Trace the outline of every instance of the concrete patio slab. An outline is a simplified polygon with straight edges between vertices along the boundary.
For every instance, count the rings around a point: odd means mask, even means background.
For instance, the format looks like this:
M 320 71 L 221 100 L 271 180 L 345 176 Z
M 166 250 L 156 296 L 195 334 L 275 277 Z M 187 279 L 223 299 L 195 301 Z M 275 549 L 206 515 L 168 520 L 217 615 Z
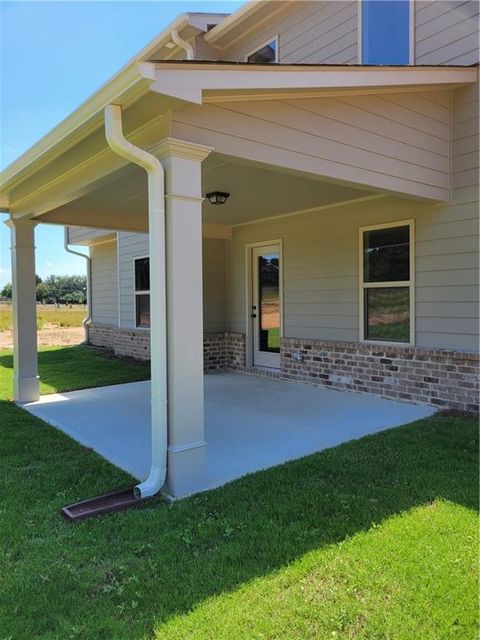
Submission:
M 205 436 L 207 443 L 207 475 L 204 486 L 198 486 L 199 491 L 216 487 L 248 473 L 267 468 L 344 442 L 432 415 L 435 409 L 358 394 L 335 391 L 263 377 L 231 373 L 221 373 L 205 376 Z M 140 480 L 148 475 L 150 460 L 150 382 L 132 383 L 44 396 L 39 401 L 23 405 L 27 411 L 53 425 Z

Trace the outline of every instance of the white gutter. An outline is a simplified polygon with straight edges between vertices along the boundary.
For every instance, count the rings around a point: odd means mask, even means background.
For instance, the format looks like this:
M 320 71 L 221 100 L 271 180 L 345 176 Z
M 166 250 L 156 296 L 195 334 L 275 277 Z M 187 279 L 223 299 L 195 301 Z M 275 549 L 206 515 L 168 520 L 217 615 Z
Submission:
M 147 61 L 155 51 L 170 40 L 172 28 L 180 31 L 189 24 L 188 14 L 181 14 L 151 41 L 74 111 L 35 144 L 0 173 L 0 194 L 9 191 L 33 172 L 54 159 L 83 139 L 102 124 L 102 112 L 106 105 L 114 103 L 126 106 L 148 92 L 149 87 L 155 78 L 155 66 Z M 8 210 L 8 197 L 1 203 L 2 210 Z
M 105 107 L 105 128 L 107 143 L 115 153 L 145 169 L 148 175 L 149 243 L 150 269 L 150 290 L 156 293 L 150 298 L 151 338 L 151 433 L 151 469 L 147 479 L 134 488 L 136 498 L 147 498 L 159 492 L 165 482 L 166 476 L 167 446 L 167 383 L 166 304 L 165 259 L 165 218 L 164 195 L 164 173 L 162 165 L 156 157 L 131 143 L 124 137 L 122 123 L 122 108 L 118 105 L 113 104 Z
M 174 43 L 181 48 L 186 52 L 187 60 L 194 60 L 194 50 L 192 45 L 187 41 L 181 38 L 178 32 L 178 28 L 171 28 L 171 36 Z
M 86 296 L 87 300 L 87 316 L 82 322 L 84 330 L 84 343 L 89 344 L 89 324 L 92 318 L 91 293 L 91 259 L 89 255 L 74 250 L 69 247 L 68 228 L 66 225 L 64 228 L 64 249 L 71 254 L 82 257 L 86 260 L 87 272 Z

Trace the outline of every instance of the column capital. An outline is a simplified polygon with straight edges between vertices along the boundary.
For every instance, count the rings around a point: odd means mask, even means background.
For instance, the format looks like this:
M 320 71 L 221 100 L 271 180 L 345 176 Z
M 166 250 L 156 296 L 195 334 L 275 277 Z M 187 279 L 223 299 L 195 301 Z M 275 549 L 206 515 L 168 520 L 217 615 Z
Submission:
M 149 151 L 161 160 L 162 160 L 172 157 L 182 158 L 202 162 L 214 149 L 210 147 L 170 137 L 166 137 L 161 140 L 152 147 L 151 147 Z
M 13 229 L 19 226 L 24 225 L 30 224 L 34 227 L 38 226 L 38 221 L 31 218 L 22 217 L 18 218 L 14 218 L 13 216 L 9 216 L 11 217 L 3 223 L 11 229 Z

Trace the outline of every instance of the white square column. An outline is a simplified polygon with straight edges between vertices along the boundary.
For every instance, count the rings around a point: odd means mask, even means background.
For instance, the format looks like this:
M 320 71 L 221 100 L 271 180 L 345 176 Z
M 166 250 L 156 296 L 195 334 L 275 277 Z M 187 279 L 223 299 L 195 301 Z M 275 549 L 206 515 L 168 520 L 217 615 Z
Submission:
M 13 326 L 14 396 L 15 401 L 21 403 L 36 401 L 39 397 L 38 354 L 37 354 L 35 253 L 34 236 L 35 223 L 30 220 L 10 220 L 9 224 L 11 231 L 12 285 Z
M 166 491 L 170 496 L 179 497 L 195 492 L 203 485 L 206 457 L 206 443 L 204 437 L 203 339 L 202 234 L 202 212 L 201 163 L 213 149 L 170 138 L 166 138 L 156 150 L 165 170 L 166 240 L 167 356 L 168 388 L 168 450 Z

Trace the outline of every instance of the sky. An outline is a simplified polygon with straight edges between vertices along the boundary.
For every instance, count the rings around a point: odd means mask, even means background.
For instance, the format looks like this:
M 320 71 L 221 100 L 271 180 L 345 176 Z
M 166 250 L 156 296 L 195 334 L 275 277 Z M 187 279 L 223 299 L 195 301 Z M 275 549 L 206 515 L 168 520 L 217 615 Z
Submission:
M 29 148 L 76 108 L 173 20 L 180 13 L 191 11 L 220 12 L 231 13 L 245 3 L 240 1 L 166 0 L 136 1 L 132 0 L 74 1 L 0 1 L 0 168 L 4 168 Z M 43 278 L 51 274 L 85 274 L 85 260 L 68 254 L 63 248 L 63 227 L 39 224 L 36 228 L 36 272 Z M 0 289 L 11 280 L 10 261 L 10 233 L 4 222 L 8 217 L 0 213 Z

